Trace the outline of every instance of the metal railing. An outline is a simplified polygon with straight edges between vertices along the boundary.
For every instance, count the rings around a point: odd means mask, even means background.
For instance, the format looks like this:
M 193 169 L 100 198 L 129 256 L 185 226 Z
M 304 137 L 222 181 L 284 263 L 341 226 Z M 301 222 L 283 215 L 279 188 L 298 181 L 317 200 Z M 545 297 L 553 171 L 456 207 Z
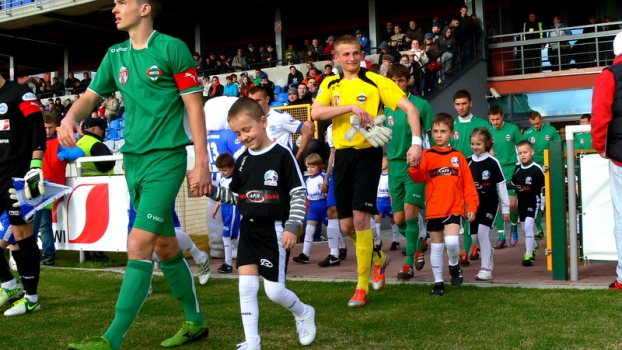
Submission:
M 622 21 L 617 22 L 603 23 L 563 28 L 558 30 L 583 30 L 588 29 L 593 32 L 560 36 L 550 37 L 551 33 L 559 29 L 548 29 L 540 31 L 516 33 L 487 37 L 487 48 L 490 59 L 489 76 L 505 76 L 540 72 L 548 70 L 554 71 L 575 68 L 583 68 L 610 65 L 613 59 L 613 40 L 616 34 L 621 31 Z M 523 40 L 525 35 L 541 35 L 543 38 Z

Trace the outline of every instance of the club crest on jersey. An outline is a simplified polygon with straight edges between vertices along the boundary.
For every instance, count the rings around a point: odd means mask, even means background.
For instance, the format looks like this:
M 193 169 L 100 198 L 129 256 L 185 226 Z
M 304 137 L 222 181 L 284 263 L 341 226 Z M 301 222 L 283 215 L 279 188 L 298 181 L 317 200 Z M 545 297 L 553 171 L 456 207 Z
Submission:
M 530 141 L 533 145 L 536 141 L 535 137 L 531 137 L 530 140 Z
M 454 138 L 456 140 L 460 139 L 459 138 L 459 133 L 456 131 L 454 131 L 453 139 Z
M 119 74 L 119 82 L 121 85 L 125 85 L 128 80 L 129 76 L 129 72 L 126 67 L 121 67 Z
M 10 129 L 10 120 L 8 119 L 3 119 L 1 120 L 0 121 L 0 131 L 9 131 Z
M 506 135 L 505 139 L 507 140 L 505 141 L 510 141 L 511 139 L 511 135 L 507 134 L 509 135 Z
M 357 101 L 362 104 L 366 102 L 367 101 L 367 97 L 362 93 L 357 96 Z
M 8 111 L 8 105 L 5 103 L 1 103 L 0 106 L 0 114 L 6 114 Z
M 580 144 L 584 144 L 584 139 L 581 139 L 579 140 Z
M 333 101 L 335 106 L 338 106 L 340 101 L 340 97 L 338 93 L 336 93 L 333 97 Z
M 155 65 L 153 65 L 146 72 L 148 77 L 153 81 L 157 81 L 158 78 L 163 74 L 161 69 L 159 68 Z
M 525 180 L 525 184 L 530 185 L 532 184 L 532 179 L 531 177 L 527 177 Z
M 274 125 L 270 125 L 269 127 L 269 131 L 273 133 L 276 132 L 276 126 Z
M 484 180 L 488 180 L 490 177 L 490 172 L 488 170 L 484 170 L 486 171 L 483 171 L 482 175 L 482 179 Z
M 278 184 L 278 175 L 276 171 L 272 170 L 268 170 L 264 175 L 264 185 L 269 186 L 277 186 Z
M 395 125 L 394 124 L 394 117 L 392 116 L 391 115 L 388 119 L 388 124 L 391 126 Z
M 452 157 L 451 162 L 454 167 L 459 167 L 459 161 L 458 157 Z
M 550 140 L 550 135 L 545 135 L 545 140 L 548 141 Z

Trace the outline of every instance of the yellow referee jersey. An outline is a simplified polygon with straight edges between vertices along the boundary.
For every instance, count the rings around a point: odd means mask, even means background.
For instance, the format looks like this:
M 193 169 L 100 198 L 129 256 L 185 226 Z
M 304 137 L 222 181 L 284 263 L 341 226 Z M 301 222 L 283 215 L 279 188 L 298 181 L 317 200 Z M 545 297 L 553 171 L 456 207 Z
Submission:
M 406 95 L 392 80 L 361 68 L 357 78 L 349 81 L 340 75 L 328 76 L 322 81 L 315 101 L 327 106 L 357 105 L 375 118 L 381 113 L 383 105 L 396 111 L 399 100 Z M 350 119 L 352 112 L 338 116 L 332 119 L 332 132 L 333 142 L 336 149 L 350 148 L 361 149 L 373 147 L 360 133 L 356 133 L 351 142 L 347 142 L 344 138 L 351 126 Z

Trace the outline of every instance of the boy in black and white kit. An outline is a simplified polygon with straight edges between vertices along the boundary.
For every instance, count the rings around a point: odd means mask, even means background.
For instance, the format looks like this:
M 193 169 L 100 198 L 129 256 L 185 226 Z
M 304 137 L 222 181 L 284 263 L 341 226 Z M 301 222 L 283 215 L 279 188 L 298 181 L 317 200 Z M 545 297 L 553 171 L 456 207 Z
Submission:
M 238 157 L 229 188 L 213 187 L 209 197 L 217 201 L 237 205 L 242 216 L 238 249 L 237 266 L 239 273 L 239 283 L 240 305 L 246 341 L 238 345 L 238 349 L 261 349 L 258 329 L 259 311 L 257 298 L 260 274 L 264 279 L 264 288 L 267 295 L 271 300 L 285 307 L 294 314 L 301 345 L 308 345 L 314 340 L 316 332 L 314 308 L 301 302 L 296 295 L 285 287 L 285 274 L 290 250 L 296 245 L 297 233 L 302 226 L 305 212 L 306 191 L 302 176 L 291 151 L 270 140 L 266 135 L 267 119 L 259 103 L 248 98 L 241 98 L 232 105 L 228 115 L 228 124 L 248 150 Z
M 534 150 L 532 144 L 528 141 L 521 141 L 517 146 L 519 160 L 521 164 L 517 165 L 512 178 L 512 185 L 514 186 L 518 201 L 519 218 L 525 233 L 525 237 L 526 251 L 522 262 L 523 266 L 532 266 L 539 249 L 539 245 L 535 240 L 535 217 L 542 204 L 541 197 L 541 192 L 544 185 L 544 175 L 541 167 L 533 161 Z

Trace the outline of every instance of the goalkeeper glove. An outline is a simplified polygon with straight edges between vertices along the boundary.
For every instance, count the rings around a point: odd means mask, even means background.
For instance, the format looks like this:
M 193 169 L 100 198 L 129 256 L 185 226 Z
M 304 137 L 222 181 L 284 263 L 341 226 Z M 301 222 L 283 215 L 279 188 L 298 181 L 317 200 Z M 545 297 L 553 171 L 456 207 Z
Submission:
M 365 128 L 360 127 L 360 118 L 356 115 L 352 115 L 350 118 L 351 125 L 360 133 L 375 147 L 380 147 L 388 143 L 391 139 L 392 130 L 382 125 L 386 118 L 383 114 L 373 119 L 373 125 L 369 125 Z
M 43 173 L 41 168 L 42 164 L 42 159 L 31 159 L 31 168 L 26 174 L 24 178 L 24 197 L 28 199 L 32 199 L 45 194 L 44 180 Z

